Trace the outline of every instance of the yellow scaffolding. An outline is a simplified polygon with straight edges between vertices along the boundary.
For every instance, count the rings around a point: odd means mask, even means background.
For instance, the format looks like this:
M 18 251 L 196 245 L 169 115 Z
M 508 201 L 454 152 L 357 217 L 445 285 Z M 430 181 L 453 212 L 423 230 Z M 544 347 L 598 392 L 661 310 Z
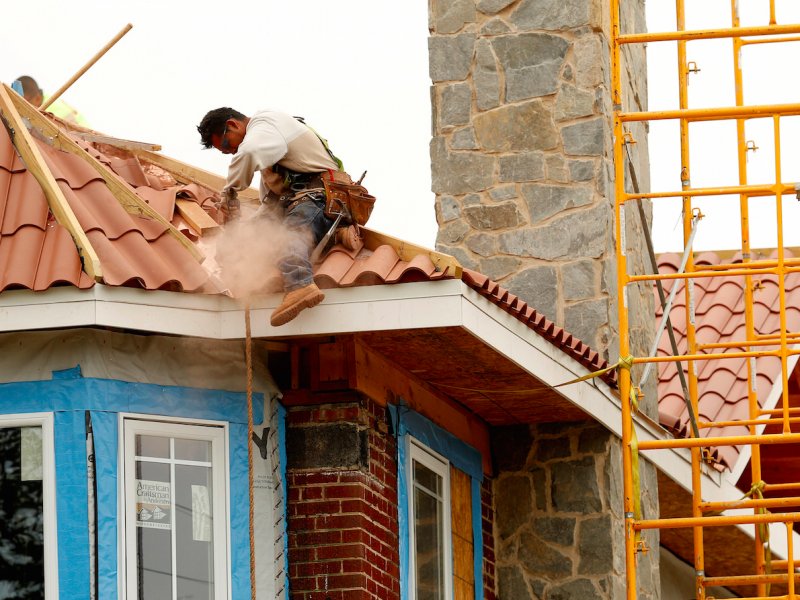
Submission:
M 635 0 L 610 0 L 612 89 L 615 178 L 615 228 L 618 282 L 620 357 L 630 356 L 628 303 L 626 295 L 629 284 L 645 281 L 686 281 L 686 353 L 675 356 L 633 357 L 631 364 L 679 362 L 687 365 L 690 414 L 699 415 L 696 362 L 747 359 L 749 418 L 741 421 L 698 422 L 700 430 L 737 424 L 749 427 L 749 434 L 732 437 L 693 437 L 636 442 L 631 415 L 637 410 L 636 387 L 629 368 L 619 369 L 619 382 L 622 405 L 622 422 L 627 584 L 627 599 L 637 599 L 636 564 L 641 547 L 639 532 L 650 529 L 684 528 L 693 530 L 696 599 L 707 599 L 706 589 L 715 586 L 750 586 L 757 591 L 753 598 L 798 598 L 793 550 L 793 524 L 800 521 L 800 513 L 772 513 L 768 509 L 799 505 L 800 498 L 769 498 L 770 492 L 800 489 L 800 483 L 766 484 L 762 483 L 761 445 L 800 443 L 800 433 L 792 433 L 800 419 L 800 414 L 789 406 L 787 357 L 800 352 L 792 346 L 800 343 L 800 332 L 787 331 L 785 275 L 800 271 L 800 259 L 787 258 L 784 251 L 782 197 L 798 193 L 794 182 L 782 182 L 781 161 L 781 119 L 800 114 L 800 104 L 746 105 L 744 101 L 741 52 L 748 45 L 800 41 L 800 24 L 777 24 L 775 0 L 769 0 L 769 23 L 761 26 L 740 26 L 739 0 L 731 0 L 731 24 L 730 28 L 686 30 L 686 0 L 675 0 L 676 30 L 656 33 L 621 32 L 620 6 Z M 630 274 L 626 255 L 624 204 L 673 198 L 682 199 L 684 243 L 689 246 L 696 217 L 693 199 L 738 194 L 743 262 L 697 267 L 690 249 L 683 274 Z M 681 190 L 654 193 L 626 190 L 624 156 L 632 139 L 627 124 L 671 119 L 679 124 Z M 678 107 L 673 110 L 629 112 L 623 104 L 622 46 L 671 41 L 677 44 L 678 72 Z M 683 518 L 645 519 L 638 514 L 637 477 L 638 451 L 653 451 L 675 448 L 690 448 L 692 468 L 692 513 Z M 721 344 L 697 344 L 696 331 L 701 324 L 693 313 L 690 282 L 699 277 L 736 277 L 744 281 L 745 339 Z M 735 121 L 737 136 L 737 182 L 723 187 L 691 187 L 689 123 L 712 120 Z M 735 106 L 712 108 L 689 108 L 688 79 L 694 65 L 687 61 L 687 45 L 696 40 L 731 39 L 735 92 Z M 707 451 L 717 446 L 745 445 L 751 448 L 752 483 L 757 491 L 750 499 L 727 502 L 704 502 L 701 485 Z M 704 528 L 752 524 L 755 535 L 752 575 L 705 576 Z M 754 118 L 771 118 L 774 138 L 774 181 L 770 184 L 748 185 L 746 159 L 748 149 L 753 149 L 745 139 L 745 122 Z M 751 260 L 749 198 L 774 196 L 776 209 L 777 259 Z M 777 278 L 781 325 L 777 334 L 758 335 L 754 324 L 753 277 L 771 273 Z M 753 359 L 765 356 L 779 357 L 781 364 L 782 403 L 777 410 L 762 410 L 757 397 Z M 762 526 L 772 523 L 785 523 L 788 560 L 771 562 Z M 782 424 L 782 433 L 765 435 L 765 424 Z M 752 509 L 752 513 L 731 515 L 717 514 L 730 508 Z M 785 595 L 770 596 L 771 585 L 780 584 Z

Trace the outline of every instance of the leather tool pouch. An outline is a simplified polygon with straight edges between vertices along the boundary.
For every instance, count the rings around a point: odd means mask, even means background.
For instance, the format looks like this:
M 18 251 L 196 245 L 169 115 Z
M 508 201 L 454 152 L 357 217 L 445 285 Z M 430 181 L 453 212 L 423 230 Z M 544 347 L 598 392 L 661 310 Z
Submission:
M 353 224 L 364 225 L 368 221 L 375 203 L 375 197 L 369 194 L 364 186 L 353 183 L 350 177 L 344 171 L 324 173 L 322 177 L 326 195 L 325 215 L 330 218 L 335 219 L 340 213 L 344 214 L 343 220 Z

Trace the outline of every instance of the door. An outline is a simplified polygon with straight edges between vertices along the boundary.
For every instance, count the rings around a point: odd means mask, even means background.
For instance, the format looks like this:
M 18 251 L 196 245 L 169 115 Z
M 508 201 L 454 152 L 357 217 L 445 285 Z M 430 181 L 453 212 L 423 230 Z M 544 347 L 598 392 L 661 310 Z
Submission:
M 188 425 L 124 418 L 123 425 L 125 552 L 127 598 L 145 600 L 222 600 L 228 597 L 228 539 L 225 428 L 221 426 Z

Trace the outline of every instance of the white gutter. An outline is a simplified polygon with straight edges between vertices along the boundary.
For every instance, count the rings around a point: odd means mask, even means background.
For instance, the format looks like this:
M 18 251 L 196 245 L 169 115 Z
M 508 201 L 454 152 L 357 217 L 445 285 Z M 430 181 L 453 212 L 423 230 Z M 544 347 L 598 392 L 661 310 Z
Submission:
M 530 328 L 459 280 L 326 289 L 326 300 L 312 310 L 305 311 L 288 324 L 278 328 L 269 326 L 269 315 L 282 299 L 281 293 L 260 297 L 251 301 L 252 336 L 263 338 L 292 337 L 362 332 L 443 327 L 462 327 L 529 373 L 552 386 L 586 374 L 586 368 Z M 0 294 L 0 332 L 58 328 L 96 326 L 216 339 L 240 339 L 244 337 L 244 302 L 220 296 L 129 289 L 97 284 L 90 289 L 54 288 L 44 292 L 8 291 Z M 559 388 L 558 393 L 583 410 L 616 435 L 621 438 L 621 406 L 618 398 L 603 381 L 594 380 Z M 669 449 L 645 453 L 647 459 L 684 489 L 691 492 L 691 458 L 688 449 Z M 726 476 L 707 468 L 702 477 L 703 498 L 708 501 L 727 501 L 739 499 L 742 494 Z M 651 420 L 637 415 L 634 423 L 639 441 L 672 437 Z M 774 524 L 775 535 L 771 536 L 772 551 L 777 555 L 786 556 L 786 537 L 781 524 Z M 752 537 L 752 527 L 739 526 L 741 530 Z M 794 534 L 794 545 L 800 548 L 800 535 Z

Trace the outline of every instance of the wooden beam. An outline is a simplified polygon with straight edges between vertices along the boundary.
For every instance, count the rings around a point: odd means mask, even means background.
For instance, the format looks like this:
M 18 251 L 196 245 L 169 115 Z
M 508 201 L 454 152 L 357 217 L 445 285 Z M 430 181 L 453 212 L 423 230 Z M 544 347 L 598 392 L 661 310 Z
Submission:
M 143 150 L 133 149 L 133 153 L 141 159 L 158 166 L 168 171 L 181 183 L 195 183 L 201 185 L 217 192 L 222 190 L 226 182 L 225 178 L 166 156 Z M 247 201 L 260 202 L 259 192 L 251 187 L 238 193 L 238 199 Z
M 220 226 L 202 207 L 192 200 L 176 199 L 176 207 L 179 213 L 188 224 L 201 236 L 221 230 Z
M 429 257 L 439 272 L 447 272 L 457 279 L 461 278 L 463 269 L 457 259 L 449 255 L 419 246 L 361 226 L 361 234 L 365 247 L 371 251 L 382 245 L 388 245 L 394 248 L 401 260 L 408 261 L 421 254 Z
M 102 177 L 109 189 L 120 204 L 128 213 L 148 218 L 160 223 L 167 228 L 167 232 L 189 251 L 196 260 L 201 261 L 205 258 L 201 251 L 166 219 L 140 198 L 127 183 L 82 148 L 70 137 L 69 133 L 61 130 L 15 92 L 9 96 L 20 114 L 29 120 L 32 126 L 39 130 L 53 147 L 70 153 L 87 162 Z M 6 93 L 11 89 L 3 84 Z
M 85 131 L 82 129 L 75 129 L 70 132 L 73 138 L 77 138 L 85 141 L 105 144 L 132 152 L 136 150 L 156 151 L 161 150 L 161 145 L 122 139 L 109 136 L 100 133 L 89 131 Z
M 356 373 L 355 389 L 367 395 L 380 404 L 395 403 L 400 397 L 414 410 L 476 449 L 481 453 L 484 473 L 492 475 L 490 438 L 488 425 L 468 409 L 430 386 L 406 370 L 382 356 L 357 337 L 354 344 Z
M 99 258 L 54 177 L 26 126 L 12 99 L 16 98 L 35 111 L 26 101 L 3 84 L 0 88 L 0 114 L 14 145 L 29 171 L 40 185 L 47 200 L 50 209 L 58 223 L 66 228 L 72 237 L 83 262 L 83 267 L 87 274 L 96 281 L 102 281 L 102 270 Z

